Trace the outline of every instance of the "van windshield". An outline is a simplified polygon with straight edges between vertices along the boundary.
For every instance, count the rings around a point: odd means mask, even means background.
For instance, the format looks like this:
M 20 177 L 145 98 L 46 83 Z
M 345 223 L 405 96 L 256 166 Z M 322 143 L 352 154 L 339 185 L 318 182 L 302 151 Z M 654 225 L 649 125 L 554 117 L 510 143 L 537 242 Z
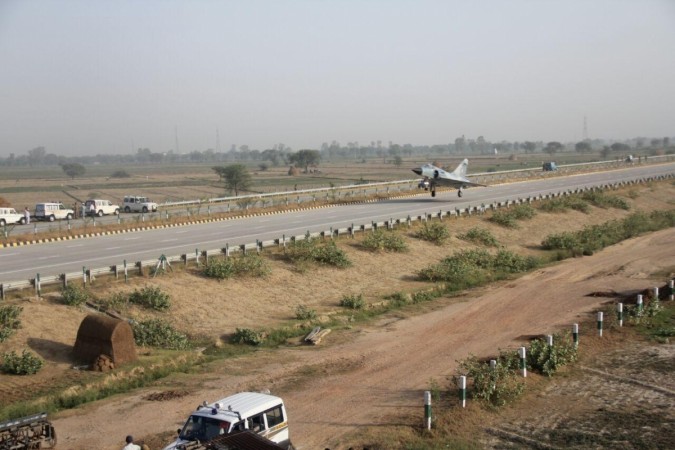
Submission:
M 197 440 L 204 441 L 212 439 L 219 435 L 226 434 L 230 428 L 230 423 L 213 418 L 193 415 L 192 414 L 186 423 L 180 434 L 180 439 L 191 441 Z

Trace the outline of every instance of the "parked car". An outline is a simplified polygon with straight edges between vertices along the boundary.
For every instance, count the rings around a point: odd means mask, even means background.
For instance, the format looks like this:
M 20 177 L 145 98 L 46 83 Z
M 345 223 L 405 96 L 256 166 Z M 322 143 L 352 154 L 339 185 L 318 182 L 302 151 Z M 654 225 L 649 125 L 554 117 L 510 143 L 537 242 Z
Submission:
M 549 162 L 545 162 L 543 165 L 543 171 L 554 171 L 558 170 L 558 168 L 555 162 L 551 161 Z
M 120 210 L 120 207 L 108 200 L 94 199 L 90 199 L 85 202 L 85 208 L 86 214 L 91 216 L 95 215 L 100 217 L 104 215 L 114 214 L 115 215 L 119 214 Z
M 0 210 L 0 227 L 3 227 L 8 224 L 26 224 L 26 219 L 24 215 L 17 212 L 14 208 L 2 207 Z
M 125 196 L 123 204 L 123 211 L 127 213 L 134 212 L 153 212 L 157 211 L 157 203 L 150 201 L 147 197 L 135 196 Z
M 39 203 L 36 205 L 34 217 L 38 220 L 44 220 L 52 222 L 56 220 L 61 220 L 65 219 L 69 220 L 74 217 L 74 210 L 67 208 L 60 202 L 48 202 L 46 203 Z

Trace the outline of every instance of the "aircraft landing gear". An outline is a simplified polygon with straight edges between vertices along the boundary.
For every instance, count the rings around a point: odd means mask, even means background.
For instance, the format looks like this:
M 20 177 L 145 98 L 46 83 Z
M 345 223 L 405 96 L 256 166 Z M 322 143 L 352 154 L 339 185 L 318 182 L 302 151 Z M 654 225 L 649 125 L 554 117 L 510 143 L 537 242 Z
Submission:
M 436 196 L 436 191 L 435 186 L 432 186 L 431 189 L 431 196 L 434 197 Z
M 461 198 L 463 194 L 462 188 L 459 188 L 458 191 L 458 197 L 460 197 Z

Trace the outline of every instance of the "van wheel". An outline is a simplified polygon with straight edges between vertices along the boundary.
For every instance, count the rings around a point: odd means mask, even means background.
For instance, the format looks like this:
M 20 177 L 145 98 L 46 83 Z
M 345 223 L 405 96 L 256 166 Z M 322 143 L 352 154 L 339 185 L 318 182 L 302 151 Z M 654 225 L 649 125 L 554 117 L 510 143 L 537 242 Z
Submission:
M 148 212 L 148 208 L 145 206 L 143 206 L 142 211 L 143 213 L 147 213 Z
M 129 206 L 127 206 L 124 208 L 124 212 L 126 213 L 130 213 L 131 211 L 131 210 Z
M 55 217 L 54 215 L 50 215 L 48 219 L 50 221 L 48 222 L 53 222 L 55 221 Z
M 119 215 L 120 211 L 118 207 L 116 210 L 115 208 L 114 215 Z
M 19 224 L 23 225 L 26 224 L 26 220 L 25 218 L 21 218 L 19 222 Z
M 0 219 L 0 227 L 4 227 L 6 224 L 6 223 L 5 219 Z
M 101 210 L 100 209 L 97 213 L 98 216 L 101 217 L 103 216 L 103 211 Z
M 67 214 L 66 218 L 67 220 L 71 220 L 73 219 L 73 215 L 69 213 L 70 214 Z

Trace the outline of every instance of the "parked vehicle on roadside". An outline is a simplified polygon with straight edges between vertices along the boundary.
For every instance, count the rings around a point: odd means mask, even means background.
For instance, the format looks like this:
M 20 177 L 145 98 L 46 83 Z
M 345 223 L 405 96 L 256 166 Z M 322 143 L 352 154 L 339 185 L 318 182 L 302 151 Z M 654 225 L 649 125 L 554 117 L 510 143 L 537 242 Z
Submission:
M 127 213 L 134 212 L 142 212 L 144 213 L 157 211 L 157 203 L 151 201 L 147 197 L 137 196 L 125 196 L 123 203 L 123 211 Z
M 210 404 L 206 402 L 198 407 L 188 418 L 183 428 L 178 430 L 178 438 L 163 450 L 178 450 L 184 448 L 188 448 L 191 443 L 205 442 L 223 435 L 245 430 L 253 432 L 285 448 L 292 448 L 289 437 L 288 420 L 282 398 L 267 394 L 252 392 L 241 392 Z
M 90 199 L 85 202 L 85 210 L 87 215 L 95 215 L 100 217 L 104 215 L 112 214 L 117 215 L 120 211 L 120 207 L 109 200 L 94 199 Z
M 74 210 L 64 207 L 63 203 L 57 202 L 49 202 L 45 203 L 40 203 L 36 204 L 34 216 L 37 220 L 43 220 L 52 222 L 56 220 L 61 220 L 65 219 L 70 220 L 74 217 Z
M 556 171 L 559 169 L 554 161 L 549 161 L 551 162 L 547 162 L 543 163 L 543 171 Z
M 5 225 L 12 224 L 26 224 L 26 219 L 24 214 L 19 214 L 14 208 L 2 207 L 0 210 L 0 227 L 4 227 Z

